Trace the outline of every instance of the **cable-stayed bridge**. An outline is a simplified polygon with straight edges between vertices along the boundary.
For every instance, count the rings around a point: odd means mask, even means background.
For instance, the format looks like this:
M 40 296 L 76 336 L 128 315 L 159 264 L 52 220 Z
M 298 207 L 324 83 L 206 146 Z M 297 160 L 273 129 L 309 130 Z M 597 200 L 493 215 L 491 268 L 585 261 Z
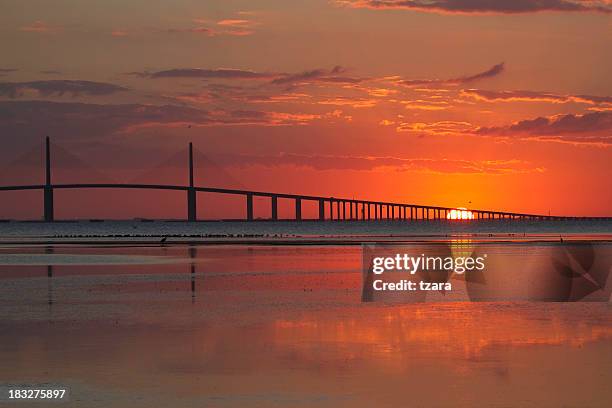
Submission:
M 475 219 L 481 220 L 486 219 L 542 219 L 553 220 L 579 218 L 571 217 L 509 212 L 479 209 L 471 209 L 459 210 L 455 208 L 404 203 L 306 195 L 199 186 L 194 185 L 194 165 L 192 144 L 189 143 L 188 165 L 189 175 L 188 185 L 132 183 L 81 183 L 59 184 L 52 182 L 51 148 L 48 136 L 45 145 L 45 184 L 0 186 L 0 191 L 12 191 L 43 190 L 43 220 L 49 222 L 54 221 L 54 190 L 104 189 L 132 189 L 184 191 L 186 195 L 186 221 L 197 221 L 197 200 L 199 192 L 216 193 L 243 196 L 245 200 L 245 221 L 255 221 L 253 201 L 255 197 L 264 197 L 270 199 L 270 220 L 278 220 L 278 199 L 288 199 L 294 201 L 294 221 L 302 221 L 302 202 L 311 201 L 318 203 L 318 221 L 331 220 L 349 221 L 356 220 L 408 220 Z

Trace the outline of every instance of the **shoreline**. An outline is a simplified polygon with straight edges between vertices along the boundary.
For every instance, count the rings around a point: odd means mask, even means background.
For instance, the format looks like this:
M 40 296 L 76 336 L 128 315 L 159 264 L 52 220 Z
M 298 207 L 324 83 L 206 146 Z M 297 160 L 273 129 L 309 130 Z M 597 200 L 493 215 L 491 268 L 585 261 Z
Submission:
M 460 234 L 416 235 L 322 236 L 315 237 L 309 236 L 274 237 L 270 236 L 192 236 L 148 235 L 116 236 L 94 235 L 82 236 L 0 237 L 0 246 L 47 245 L 67 245 L 71 246 L 86 245 L 106 246 L 111 245 L 134 246 L 173 246 L 196 245 L 238 245 L 287 246 L 297 245 L 302 246 L 332 245 L 345 246 L 357 246 L 365 244 L 446 244 L 454 242 L 458 244 L 474 243 L 489 244 L 573 244 L 588 243 L 607 244 L 612 243 L 612 234 L 589 234 L 571 233 L 569 234 Z

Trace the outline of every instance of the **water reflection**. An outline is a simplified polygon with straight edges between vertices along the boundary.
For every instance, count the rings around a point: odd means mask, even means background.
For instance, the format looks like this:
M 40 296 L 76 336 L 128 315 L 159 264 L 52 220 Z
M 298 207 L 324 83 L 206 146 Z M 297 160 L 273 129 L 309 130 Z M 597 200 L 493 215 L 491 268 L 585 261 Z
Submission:
M 391 407 L 411 405 L 462 407 L 483 406 L 604 406 L 609 397 L 610 361 L 612 354 L 612 314 L 608 303 L 471 303 L 467 302 L 408 304 L 361 303 L 360 247 L 228 247 L 168 246 L 162 250 L 152 247 L 64 248 L 30 248 L 22 252 L 62 258 L 63 265 L 0 265 L 0 376 L 0 381 L 52 381 L 71 384 L 81 404 L 97 401 L 100 406 L 200 406 Z M 65 262 L 71 254 L 158 256 L 162 251 L 177 262 L 167 263 L 73 265 Z M 53 314 L 44 313 L 53 304 Z M 205 277 L 205 284 L 195 282 Z

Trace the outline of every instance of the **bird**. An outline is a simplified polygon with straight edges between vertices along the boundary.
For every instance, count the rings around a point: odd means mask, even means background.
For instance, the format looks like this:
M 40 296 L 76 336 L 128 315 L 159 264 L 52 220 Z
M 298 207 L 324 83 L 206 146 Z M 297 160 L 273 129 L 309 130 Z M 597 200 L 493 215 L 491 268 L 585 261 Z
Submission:
M 165 243 L 167 239 L 167 236 L 164 236 L 160 241 L 161 244 Z

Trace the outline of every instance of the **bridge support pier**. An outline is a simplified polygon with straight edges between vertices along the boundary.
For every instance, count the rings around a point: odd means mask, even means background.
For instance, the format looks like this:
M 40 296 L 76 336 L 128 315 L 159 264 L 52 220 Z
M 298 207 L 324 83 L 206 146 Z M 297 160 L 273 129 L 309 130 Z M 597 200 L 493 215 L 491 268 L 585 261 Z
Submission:
M 319 219 L 320 221 L 324 221 L 325 219 L 325 203 L 323 199 L 319 199 L 318 201 L 319 213 Z
M 54 212 L 53 189 L 49 184 L 44 187 L 44 222 L 50 222 L 54 221 Z
M 295 201 L 295 217 L 296 221 L 301 221 L 302 219 L 301 202 L 301 198 L 296 198 Z
M 246 196 L 246 207 L 247 221 L 253 221 L 253 194 L 249 192 Z
M 187 198 L 188 204 L 187 202 L 188 212 L 188 221 L 196 221 L 197 219 L 197 211 L 196 194 L 196 190 L 192 187 L 190 187 L 187 192 Z
M 274 194 L 271 198 L 271 219 L 275 221 L 278 220 L 278 197 L 275 195 Z

